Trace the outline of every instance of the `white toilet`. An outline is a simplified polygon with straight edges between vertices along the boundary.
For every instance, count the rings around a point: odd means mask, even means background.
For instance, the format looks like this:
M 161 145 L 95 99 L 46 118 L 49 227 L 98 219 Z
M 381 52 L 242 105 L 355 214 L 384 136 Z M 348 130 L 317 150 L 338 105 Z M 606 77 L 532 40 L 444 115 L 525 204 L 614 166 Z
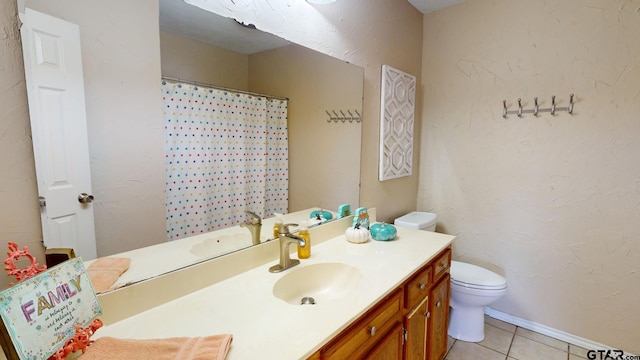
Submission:
M 478 266 L 458 261 L 452 261 L 450 270 L 451 282 L 450 313 L 448 335 L 459 340 L 471 342 L 481 342 L 484 338 L 484 307 L 494 302 L 506 293 L 507 286 L 505 278 L 493 272 Z M 435 231 L 437 215 L 433 213 L 423 212 L 412 212 L 395 220 L 394 225 L 430 231 Z
M 436 227 L 437 219 L 436 214 L 427 212 L 422 212 L 414 211 L 395 219 L 394 224 L 401 227 L 417 229 L 434 232 Z
M 484 338 L 484 307 L 494 302 L 506 293 L 507 288 L 506 279 L 500 275 L 478 266 L 462 262 L 452 261 L 450 270 L 451 280 L 450 317 L 448 335 L 459 340 L 471 342 L 481 342 Z

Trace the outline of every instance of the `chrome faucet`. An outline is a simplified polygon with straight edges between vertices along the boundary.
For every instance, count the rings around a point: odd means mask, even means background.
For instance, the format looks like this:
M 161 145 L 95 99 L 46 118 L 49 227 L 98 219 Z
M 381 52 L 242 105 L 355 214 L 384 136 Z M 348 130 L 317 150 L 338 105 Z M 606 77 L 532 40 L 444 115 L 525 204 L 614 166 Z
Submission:
M 291 223 L 282 225 L 279 232 L 279 244 L 280 258 L 279 263 L 269 268 L 269 271 L 273 273 L 281 272 L 299 264 L 301 262 L 297 259 L 290 259 L 289 245 L 296 243 L 301 246 L 305 246 L 306 242 L 303 238 L 297 236 L 290 233 L 288 227 L 291 226 L 298 226 L 298 224 Z
M 262 220 L 260 216 L 250 211 L 246 210 L 244 211 L 251 216 L 251 223 L 240 223 L 240 227 L 245 227 L 250 231 L 252 239 L 252 244 L 255 245 L 260 244 L 260 240 L 261 228 L 262 225 L 261 220 Z

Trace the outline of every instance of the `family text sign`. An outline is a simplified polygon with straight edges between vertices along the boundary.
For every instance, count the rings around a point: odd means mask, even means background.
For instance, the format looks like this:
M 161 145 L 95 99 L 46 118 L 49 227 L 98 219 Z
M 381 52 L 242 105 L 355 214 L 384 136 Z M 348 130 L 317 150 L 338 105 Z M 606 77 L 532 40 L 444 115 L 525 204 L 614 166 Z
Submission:
M 3 322 L 2 333 L 3 346 L 12 346 L 18 359 L 40 360 L 46 359 L 63 346 L 66 340 L 74 336 L 76 326 L 86 327 L 98 316 L 102 314 L 102 309 L 94 291 L 81 258 L 73 258 L 0 292 L 0 314 Z

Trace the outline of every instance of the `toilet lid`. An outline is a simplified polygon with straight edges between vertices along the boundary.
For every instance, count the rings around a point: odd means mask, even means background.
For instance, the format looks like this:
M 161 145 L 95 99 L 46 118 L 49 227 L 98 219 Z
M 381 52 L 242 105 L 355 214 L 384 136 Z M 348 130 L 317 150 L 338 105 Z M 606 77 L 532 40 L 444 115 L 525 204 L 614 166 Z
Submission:
M 451 263 L 450 274 L 452 281 L 463 286 L 489 288 L 502 288 L 506 287 L 506 279 L 503 277 L 493 272 L 478 266 L 462 262 L 452 261 Z

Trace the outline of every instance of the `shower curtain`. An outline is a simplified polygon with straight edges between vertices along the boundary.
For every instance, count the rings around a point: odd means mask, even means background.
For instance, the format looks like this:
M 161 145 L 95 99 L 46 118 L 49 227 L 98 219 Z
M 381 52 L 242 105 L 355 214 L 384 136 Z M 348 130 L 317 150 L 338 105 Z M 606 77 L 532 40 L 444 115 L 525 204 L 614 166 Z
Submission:
M 288 156 L 287 101 L 245 94 L 162 80 L 162 93 L 165 145 L 167 239 L 171 240 L 199 234 L 239 224 L 247 219 L 245 209 L 264 217 L 271 216 L 275 213 L 286 213 L 288 205 Z

